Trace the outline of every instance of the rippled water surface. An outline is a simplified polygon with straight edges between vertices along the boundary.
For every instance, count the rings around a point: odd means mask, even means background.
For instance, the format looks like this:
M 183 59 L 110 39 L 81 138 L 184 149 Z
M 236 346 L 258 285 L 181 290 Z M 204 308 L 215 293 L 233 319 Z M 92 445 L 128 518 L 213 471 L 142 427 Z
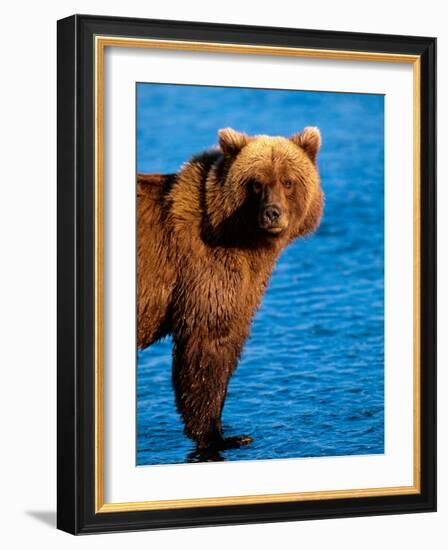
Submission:
M 148 172 L 173 172 L 193 154 L 216 143 L 216 130 L 228 126 L 254 134 L 290 135 L 308 125 L 319 126 L 324 139 L 319 162 L 326 203 L 323 221 L 315 236 L 293 243 L 280 257 L 261 307 L 256 316 L 238 368 L 231 380 L 223 414 L 223 424 L 226 435 L 248 433 L 254 438 L 253 445 L 221 453 L 224 460 L 239 460 L 369 454 L 384 453 L 383 191 L 383 97 L 372 95 L 280 91 L 139 84 L 137 90 L 138 170 Z M 171 342 L 168 338 L 139 353 L 137 372 L 137 465 L 177 463 L 197 460 L 192 442 L 183 435 L 182 424 L 175 408 L 171 379 Z

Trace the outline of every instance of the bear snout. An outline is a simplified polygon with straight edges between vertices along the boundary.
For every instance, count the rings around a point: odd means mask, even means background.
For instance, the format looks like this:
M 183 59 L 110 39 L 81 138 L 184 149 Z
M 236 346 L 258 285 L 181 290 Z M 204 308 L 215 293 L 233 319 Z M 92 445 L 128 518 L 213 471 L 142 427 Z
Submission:
M 276 234 L 282 231 L 285 227 L 285 222 L 283 214 L 281 207 L 277 204 L 268 204 L 261 209 L 259 219 L 259 223 L 261 228 L 270 232 Z
M 281 215 L 281 210 L 279 206 L 277 205 L 267 205 L 263 210 L 263 222 L 267 225 L 276 225 L 278 222 Z

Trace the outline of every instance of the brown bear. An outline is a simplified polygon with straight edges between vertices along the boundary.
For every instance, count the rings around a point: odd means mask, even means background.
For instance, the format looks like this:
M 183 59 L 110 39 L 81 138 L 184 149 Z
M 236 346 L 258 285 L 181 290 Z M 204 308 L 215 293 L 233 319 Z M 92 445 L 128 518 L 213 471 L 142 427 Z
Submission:
M 229 128 L 219 131 L 219 148 L 208 150 L 194 157 L 175 174 L 137 174 L 137 348 L 143 349 L 166 335 L 172 335 L 174 341 L 172 375 L 177 408 L 184 422 L 185 433 L 196 442 L 197 448 L 215 450 L 236 447 L 253 441 L 249 436 L 223 437 L 221 417 L 229 380 L 236 367 L 255 312 L 258 307 L 279 254 L 292 241 L 315 230 L 321 220 L 323 197 L 316 161 L 321 139 L 318 128 L 309 127 L 289 138 L 261 135 L 252 137 Z

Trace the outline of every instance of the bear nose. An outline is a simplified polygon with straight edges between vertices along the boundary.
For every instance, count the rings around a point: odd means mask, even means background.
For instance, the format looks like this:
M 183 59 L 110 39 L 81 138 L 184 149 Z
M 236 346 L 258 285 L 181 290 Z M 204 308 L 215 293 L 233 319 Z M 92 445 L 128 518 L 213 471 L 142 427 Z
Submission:
M 271 225 L 277 223 L 279 219 L 281 214 L 281 210 L 280 209 L 277 205 L 269 205 L 264 209 L 263 213 L 263 217 L 266 224 L 270 224 Z

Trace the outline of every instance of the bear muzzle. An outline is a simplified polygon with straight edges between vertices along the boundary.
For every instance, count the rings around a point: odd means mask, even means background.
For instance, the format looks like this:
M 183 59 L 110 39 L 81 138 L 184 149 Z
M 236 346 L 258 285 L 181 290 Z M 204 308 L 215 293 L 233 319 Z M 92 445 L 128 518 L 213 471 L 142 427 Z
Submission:
M 268 204 L 261 209 L 259 217 L 259 224 L 260 228 L 264 230 L 273 235 L 279 234 L 287 227 L 287 223 L 284 215 L 280 206 L 276 204 Z

